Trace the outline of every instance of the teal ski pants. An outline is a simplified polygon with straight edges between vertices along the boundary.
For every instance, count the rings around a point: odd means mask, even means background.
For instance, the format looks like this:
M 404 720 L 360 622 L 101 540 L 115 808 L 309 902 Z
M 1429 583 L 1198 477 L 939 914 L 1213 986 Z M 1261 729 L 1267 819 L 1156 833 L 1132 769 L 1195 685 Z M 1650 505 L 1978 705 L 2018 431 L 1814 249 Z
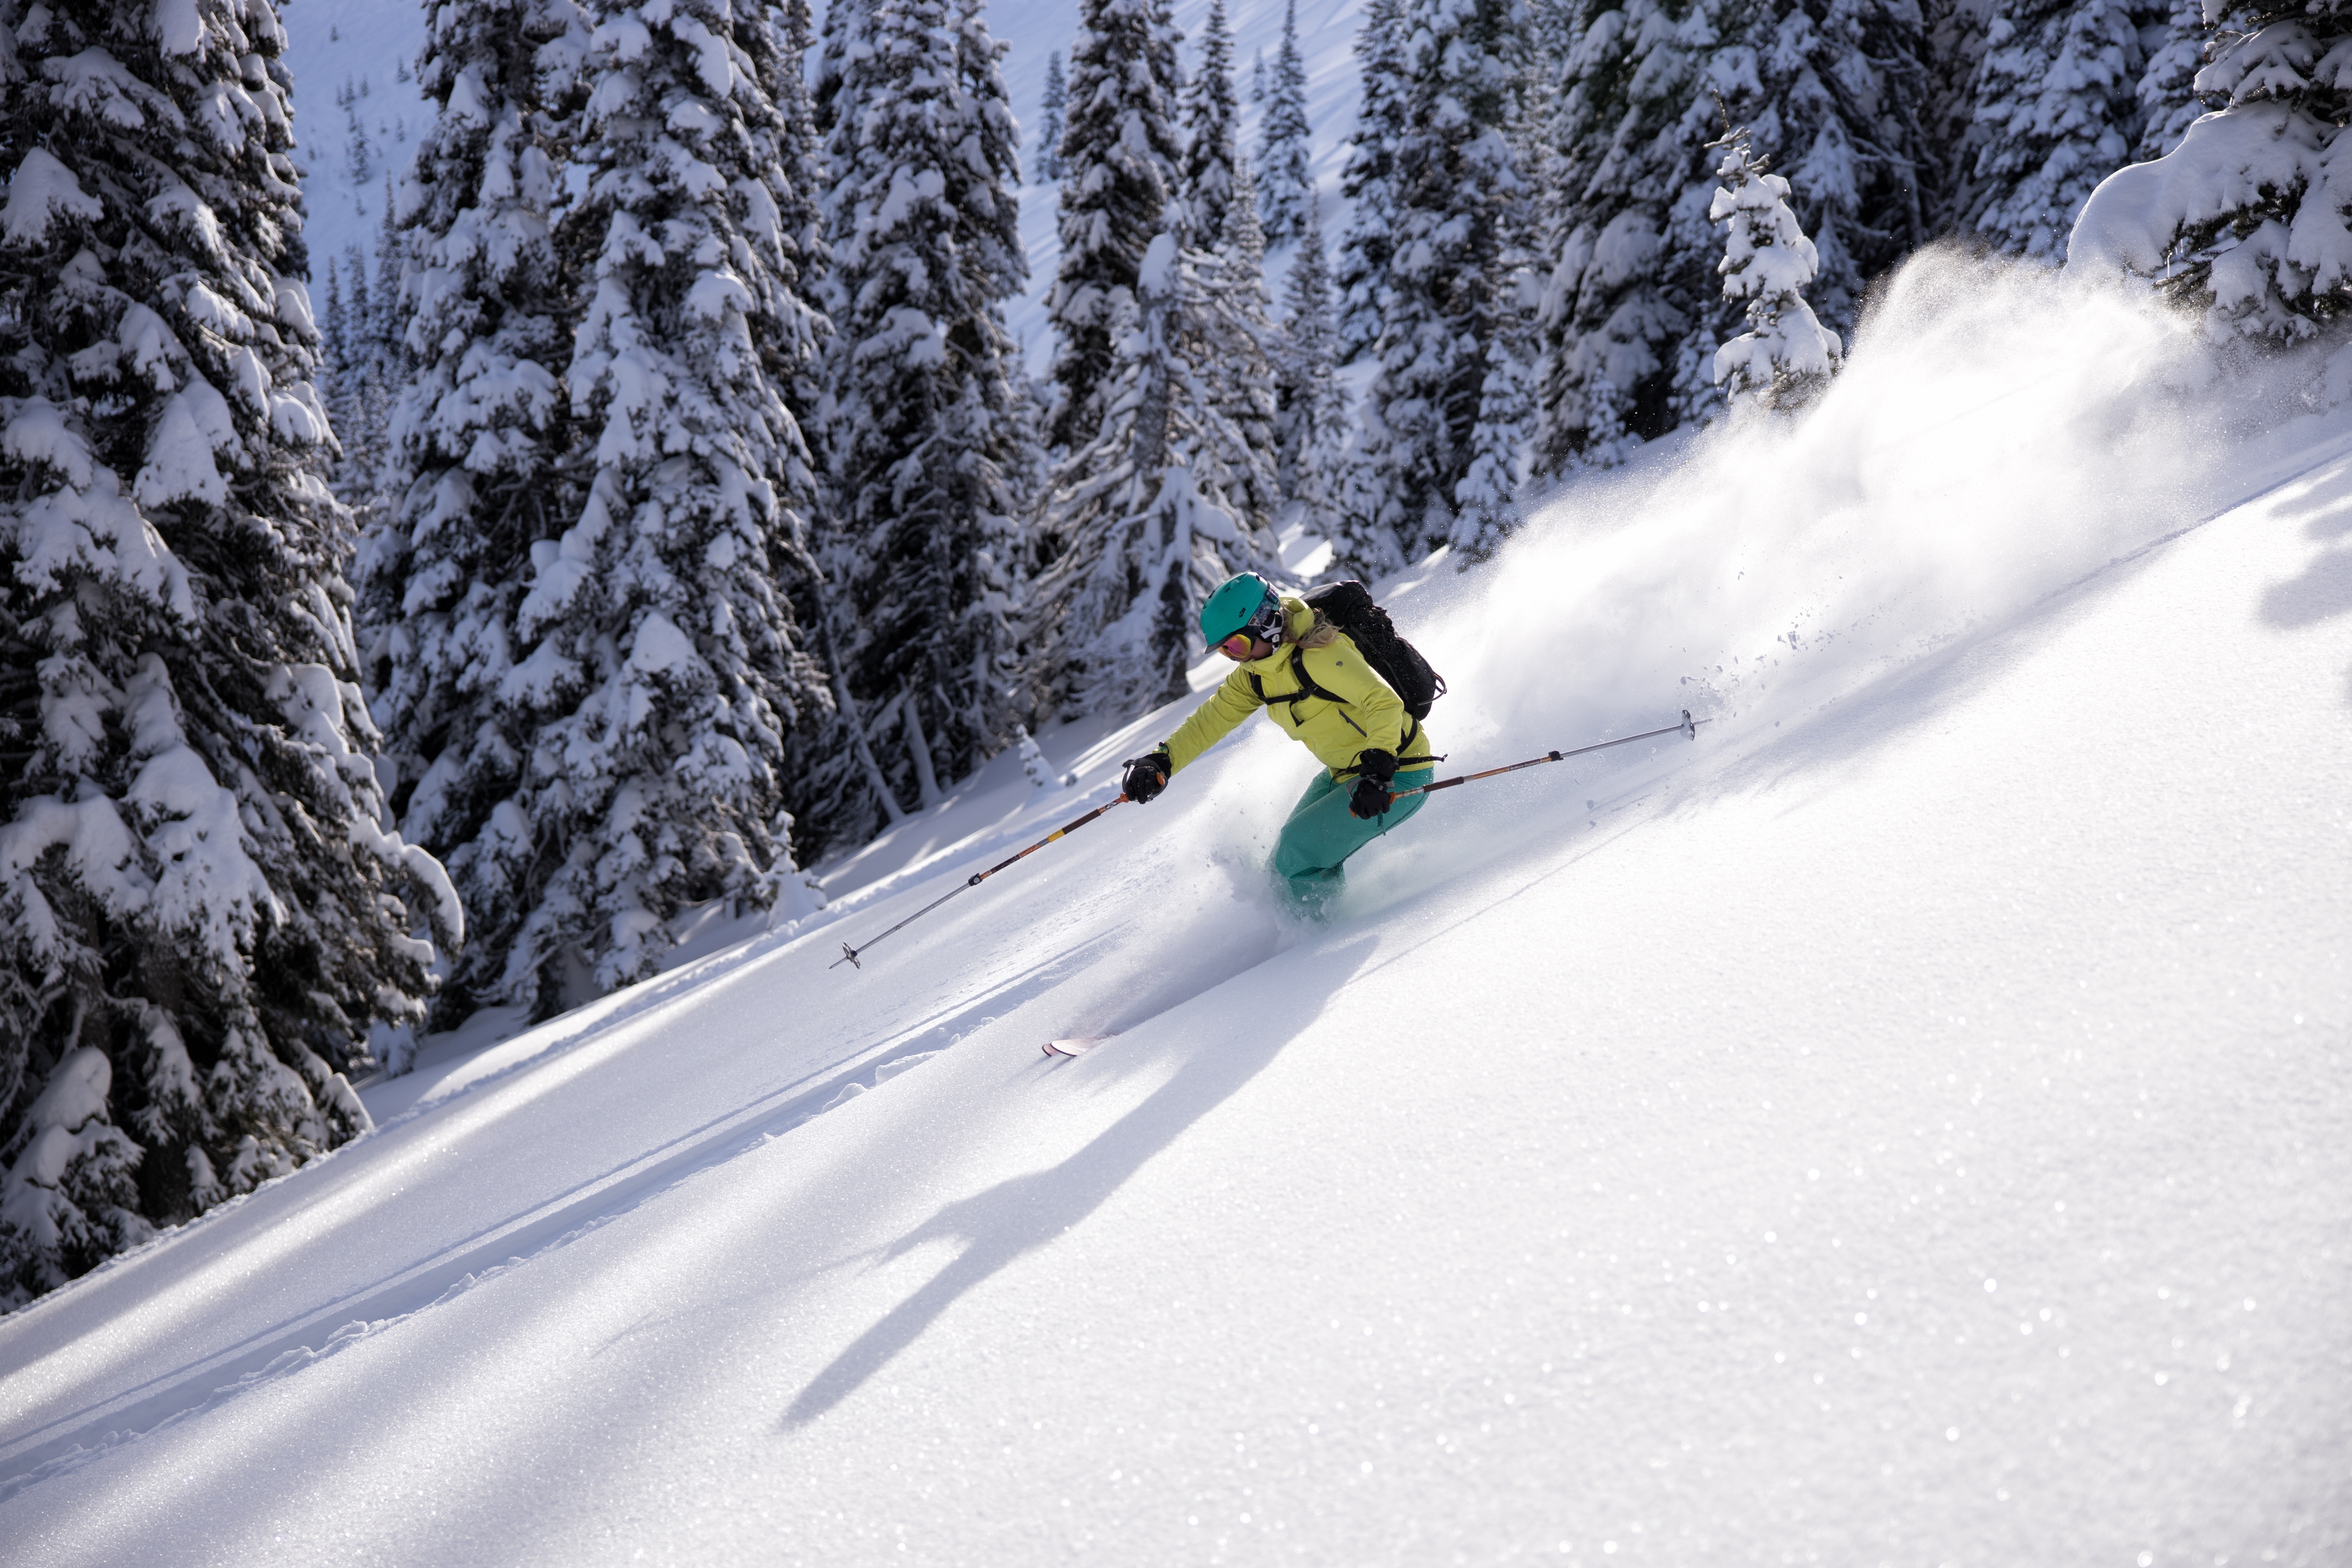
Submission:
M 1306 908 L 1317 909 L 1339 891 L 1343 880 L 1343 863 L 1354 852 L 1418 812 L 1427 797 L 1418 794 L 1394 803 L 1389 812 L 1375 819 L 1357 819 L 1348 808 L 1355 780 L 1335 781 L 1328 771 L 1318 769 L 1286 820 L 1275 848 L 1273 864 L 1296 902 Z M 1402 789 L 1417 787 L 1433 778 L 1433 766 L 1397 773 L 1392 787 Z

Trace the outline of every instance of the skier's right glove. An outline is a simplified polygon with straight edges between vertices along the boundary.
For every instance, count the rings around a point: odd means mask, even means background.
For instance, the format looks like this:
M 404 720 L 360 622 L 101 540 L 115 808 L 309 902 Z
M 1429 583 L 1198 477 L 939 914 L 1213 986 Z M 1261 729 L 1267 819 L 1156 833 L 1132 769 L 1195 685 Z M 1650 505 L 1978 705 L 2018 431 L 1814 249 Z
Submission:
M 1122 791 L 1126 798 L 1138 804 L 1149 803 L 1163 791 L 1172 772 L 1171 756 L 1164 746 L 1142 756 L 1128 760 L 1123 765 Z

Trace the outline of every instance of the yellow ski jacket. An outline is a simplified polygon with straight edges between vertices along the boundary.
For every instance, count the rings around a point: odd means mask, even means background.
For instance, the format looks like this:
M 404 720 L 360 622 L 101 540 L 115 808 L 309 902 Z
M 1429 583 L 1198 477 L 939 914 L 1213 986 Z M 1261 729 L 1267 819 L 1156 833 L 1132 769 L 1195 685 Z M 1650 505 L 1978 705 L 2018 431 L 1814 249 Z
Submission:
M 1398 758 L 1400 773 L 1433 762 L 1426 731 L 1343 633 L 1327 647 L 1301 650 L 1310 684 L 1339 697 L 1340 702 L 1306 694 L 1292 660 L 1296 641 L 1312 627 L 1315 612 L 1301 600 L 1285 595 L 1286 641 L 1267 658 L 1242 663 L 1165 742 L 1172 771 L 1181 772 L 1263 705 L 1276 727 L 1306 745 L 1336 779 L 1353 771 L 1360 752 L 1381 749 Z

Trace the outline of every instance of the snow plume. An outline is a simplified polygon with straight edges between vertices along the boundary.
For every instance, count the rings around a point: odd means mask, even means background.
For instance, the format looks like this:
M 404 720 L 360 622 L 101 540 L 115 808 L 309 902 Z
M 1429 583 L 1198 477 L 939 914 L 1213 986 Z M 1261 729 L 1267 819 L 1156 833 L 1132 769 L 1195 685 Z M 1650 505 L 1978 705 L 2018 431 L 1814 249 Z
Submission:
M 2027 269 L 1998 270 L 1936 251 L 1901 271 L 1823 400 L 1800 420 L 1711 430 L 1685 447 L 1680 462 L 1571 489 L 1533 516 L 1494 570 L 1434 576 L 1394 604 L 1403 626 L 1452 683 L 1430 724 L 1454 765 L 1475 768 L 1674 721 L 1681 708 L 1723 721 L 1709 738 L 1757 733 L 1977 627 L 1998 623 L 2101 564 L 2185 526 L 2210 506 L 2211 454 L 2230 437 L 2190 394 L 2211 372 L 2192 324 L 2131 292 L 2091 289 Z M 1578 765 L 1575 785 L 1547 769 L 1425 819 L 1415 837 L 1441 862 L 1475 852 L 1533 798 L 1556 812 L 1562 790 L 1614 795 L 1645 752 L 1632 747 Z

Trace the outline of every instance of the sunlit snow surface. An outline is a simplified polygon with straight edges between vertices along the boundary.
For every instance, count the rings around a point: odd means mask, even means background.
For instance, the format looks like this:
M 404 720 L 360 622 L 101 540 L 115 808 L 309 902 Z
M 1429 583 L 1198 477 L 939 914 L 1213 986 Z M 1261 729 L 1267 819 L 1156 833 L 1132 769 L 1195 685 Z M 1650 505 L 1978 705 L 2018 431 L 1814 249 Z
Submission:
M 1451 772 L 1699 714 L 1701 732 L 1453 791 L 1363 855 L 1331 924 L 1286 924 L 1258 868 L 1307 760 L 1263 723 L 1243 730 L 1149 807 L 1124 806 L 837 969 L 837 954 L 1115 791 L 1116 763 L 1167 731 L 1171 714 L 1045 750 L 1078 785 L 1034 795 L 1007 757 L 957 799 L 833 871 L 828 914 L 713 956 L 436 1074 L 373 1135 L 0 1322 L 1 1537 L 10 1563 L 2305 1563 L 2352 1558 L 2352 422 L 2212 374 L 2180 331 L 2100 296 L 1924 267 L 1885 304 L 1826 404 L 1792 433 L 1717 438 L 1550 508 L 1496 565 L 1460 576 L 1441 562 L 1383 590 L 1453 687 L 1431 721 Z M 1042 1058 L 1045 1037 L 1126 1031 L 1076 1062 Z

